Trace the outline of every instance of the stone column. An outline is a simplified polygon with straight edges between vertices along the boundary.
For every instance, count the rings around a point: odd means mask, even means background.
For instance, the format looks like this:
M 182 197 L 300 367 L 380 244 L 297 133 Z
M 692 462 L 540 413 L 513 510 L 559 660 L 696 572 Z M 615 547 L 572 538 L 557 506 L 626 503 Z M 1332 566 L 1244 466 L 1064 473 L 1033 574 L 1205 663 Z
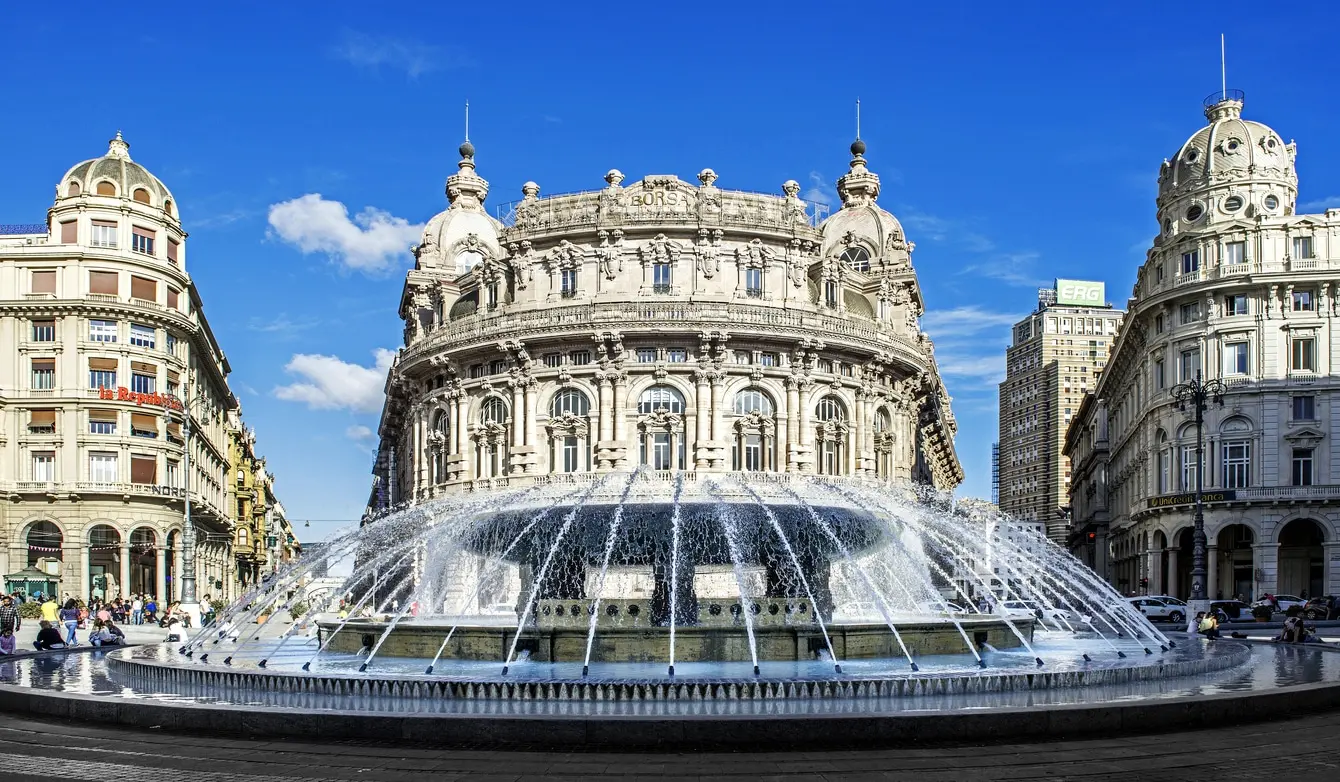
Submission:
M 864 395 L 858 390 L 855 401 L 851 451 L 852 451 L 851 464 L 851 474 L 859 476 L 864 473 L 864 466 L 866 415 Z
M 524 432 L 526 415 L 524 405 L 524 392 L 521 384 L 513 384 L 512 389 L 511 434 L 511 444 L 513 448 L 518 448 L 524 445 Z
M 799 390 L 799 409 L 800 445 L 813 448 L 814 443 L 814 433 L 811 421 L 811 410 L 812 384 L 807 383 Z
M 538 472 L 539 462 L 538 456 L 537 425 L 536 392 L 535 382 L 531 381 L 526 384 L 524 388 L 525 416 L 524 443 L 526 451 L 523 457 L 523 472 L 528 473 Z
M 128 538 L 123 538 L 120 548 L 119 567 L 119 575 L 121 583 L 121 594 L 126 595 L 131 594 L 130 577 L 130 547 Z
M 1278 589 L 1278 544 L 1273 543 L 1253 543 L 1253 580 L 1256 591 L 1254 598 L 1258 599 L 1266 593 L 1276 593 Z M 1256 574 L 1259 570 L 1263 575 L 1262 580 L 1256 581 Z
M 620 376 L 615 381 L 613 392 L 613 438 L 615 445 L 614 469 L 627 468 L 629 460 L 627 450 L 626 411 L 627 381 L 626 377 Z
M 1154 548 L 1149 551 L 1150 564 L 1149 567 L 1150 571 L 1149 578 L 1150 583 L 1149 594 L 1164 594 L 1163 589 L 1163 585 L 1162 566 L 1164 549 Z
M 796 471 L 796 465 L 794 457 L 797 448 L 800 444 L 799 439 L 799 426 L 798 422 L 799 404 L 799 392 L 796 384 L 792 379 L 788 379 L 786 385 L 785 417 L 786 423 L 784 452 L 783 457 L 786 461 L 786 471 Z
M 155 595 L 160 603 L 171 602 L 167 592 L 166 581 L 166 549 L 160 546 L 155 548 Z
M 1167 589 L 1167 594 L 1174 597 L 1180 597 L 1179 589 L 1178 562 L 1178 548 L 1169 548 L 1167 551 L 1167 578 L 1168 582 Z
M 695 372 L 696 387 L 695 402 L 696 415 L 695 420 L 695 448 L 694 467 L 699 470 L 707 468 L 710 464 L 709 447 L 708 441 L 712 439 L 710 428 L 711 415 L 710 411 L 711 397 L 711 391 L 707 372 L 700 369 Z
M 711 442 L 712 450 L 710 464 L 711 469 L 724 469 L 724 446 L 725 439 L 723 412 L 725 387 L 725 378 L 724 374 L 719 373 L 711 378 Z
M 1207 571 L 1206 594 L 1207 598 L 1214 600 L 1220 599 L 1216 594 L 1218 587 L 1219 551 L 1217 545 L 1207 545 L 1206 549 L 1207 565 Z

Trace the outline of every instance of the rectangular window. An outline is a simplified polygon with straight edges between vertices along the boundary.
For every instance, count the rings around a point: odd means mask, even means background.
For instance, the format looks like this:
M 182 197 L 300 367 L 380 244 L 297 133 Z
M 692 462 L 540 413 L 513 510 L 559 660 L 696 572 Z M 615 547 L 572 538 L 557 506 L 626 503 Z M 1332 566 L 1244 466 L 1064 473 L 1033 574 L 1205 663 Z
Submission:
M 89 478 L 92 483 L 118 483 L 117 453 L 89 453 Z
M 89 358 L 89 389 L 114 389 L 117 385 L 117 360 L 105 358 Z
M 768 352 L 759 353 L 759 365 L 767 367 L 773 367 L 778 365 L 778 359 L 777 354 Z
M 151 394 L 156 393 L 156 376 L 137 372 L 132 372 L 131 383 L 131 390 L 136 393 L 147 394 Z
M 1180 355 L 1179 374 L 1179 382 L 1185 382 L 1199 377 L 1201 373 L 1200 356 L 1199 348 L 1196 348 L 1188 350 L 1182 351 Z
M 156 468 L 156 458 L 152 456 L 132 454 L 131 459 L 131 483 L 138 484 L 153 485 L 157 483 Z
M 137 299 L 153 302 L 157 303 L 157 281 L 152 279 L 136 276 L 132 276 L 131 281 L 131 297 Z
M 586 365 L 591 363 L 591 355 L 590 351 L 573 351 L 569 353 L 569 365 Z
M 135 346 L 153 349 L 156 343 L 156 336 L 155 329 L 151 327 L 132 323 L 130 327 L 130 344 Z
M 636 357 L 638 362 L 643 363 L 654 363 L 657 359 L 657 353 L 656 349 L 640 348 L 636 350 Z
M 166 461 L 165 480 L 167 486 L 174 488 L 180 488 L 180 467 L 179 462 L 171 460 Z
M 1311 311 L 1315 311 L 1315 303 L 1313 291 L 1295 291 L 1292 295 L 1292 310 L 1296 312 Z
M 150 255 L 154 255 L 154 244 L 155 232 L 151 230 L 138 227 L 132 227 L 132 250 L 138 253 Z
M 168 354 L 176 356 L 178 354 L 178 342 L 175 336 L 169 333 L 165 335 L 165 348 Z
M 91 319 L 89 322 L 89 339 L 94 342 L 113 343 L 117 342 L 117 322 L 113 321 Z
M 651 468 L 655 470 L 667 470 L 672 469 L 671 458 L 672 435 L 668 433 L 653 433 Z
M 1313 252 L 1312 237 L 1308 236 L 1299 236 L 1292 239 L 1292 259 L 1309 259 L 1313 257 Z
M 763 270 L 756 268 L 748 268 L 745 272 L 745 280 L 746 296 L 753 298 L 761 298 L 763 293 Z
M 839 301 L 839 285 L 834 281 L 830 280 L 825 282 L 825 301 L 828 307 L 837 309 Z M 1069 333 L 1068 327 L 1062 333 Z
M 1292 449 L 1292 486 L 1313 486 L 1314 468 L 1314 449 L 1310 448 L 1302 449 Z
M 131 436 L 137 437 L 157 439 L 159 431 L 159 418 L 153 414 L 141 413 L 131 413 Z
M 1245 263 L 1245 243 L 1240 241 L 1229 242 L 1224 245 L 1224 252 L 1223 265 L 1239 265 Z
M 91 434 L 112 435 L 116 434 L 117 424 L 117 413 L 113 410 L 103 410 L 95 409 L 89 411 L 90 431 Z
M 561 294 L 563 298 L 569 298 L 573 297 L 577 294 L 578 270 L 574 269 L 566 269 L 561 272 Z
M 1248 374 L 1248 342 L 1243 342 L 1227 343 L 1224 347 L 1224 358 L 1223 373 L 1227 375 Z
M 43 320 L 41 321 L 32 321 L 32 340 L 36 342 L 55 342 L 55 320 Z
M 43 482 L 47 483 L 55 481 L 55 453 L 50 451 L 32 452 L 32 480 L 36 482 Z
M 1196 450 L 1194 446 L 1183 446 L 1181 449 L 1181 479 L 1180 490 L 1185 491 L 1193 491 L 1195 487 L 1197 462 L 1196 457 Z
M 568 473 L 577 472 L 582 469 L 580 462 L 580 454 L 578 437 L 572 436 L 568 436 L 563 439 L 562 454 L 562 458 L 563 472 Z
M 1181 257 L 1181 274 L 1185 275 L 1197 272 L 1199 268 L 1199 260 L 1198 251 L 1190 251 L 1192 252 L 1183 253 Z
M 1229 489 L 1246 488 L 1250 485 L 1250 443 L 1245 441 L 1223 443 L 1223 473 L 1224 487 Z
M 52 434 L 56 433 L 56 410 L 31 410 L 29 417 L 28 432 L 32 434 Z
M 687 360 L 687 351 L 684 349 L 668 349 L 666 352 L 666 360 L 671 363 L 685 363 Z
M 560 366 L 562 362 L 562 355 L 557 353 L 551 353 L 543 355 L 543 362 L 546 367 L 556 368 Z
M 41 271 L 33 271 L 31 277 L 31 292 L 35 294 L 56 294 L 56 272 L 53 270 L 43 270 Z
M 32 377 L 31 389 L 36 390 L 53 390 L 55 386 L 55 359 L 33 359 L 31 363 Z
M 1155 332 L 1159 334 L 1163 333 L 1165 327 L 1163 314 L 1159 312 L 1155 317 L 1154 323 L 1155 327 Z
M 832 360 L 826 359 L 820 359 L 817 363 L 817 371 L 830 374 L 833 372 L 834 366 Z
M 1311 395 L 1300 395 L 1292 398 L 1292 420 L 1297 421 L 1309 421 L 1316 420 L 1315 411 L 1315 397 Z
M 748 351 L 734 351 L 733 354 L 734 363 L 738 365 L 750 365 L 752 362 L 752 354 Z
M 72 221 L 74 220 L 60 223 L 61 231 L 61 236 L 60 240 L 62 244 L 77 244 L 77 221 Z
M 1316 372 L 1315 339 L 1310 337 L 1301 337 L 1291 340 L 1291 370 L 1297 371 Z
M 176 289 L 170 286 L 167 289 L 167 306 L 172 309 L 178 309 L 179 305 L 179 298 L 180 292 Z
M 90 243 L 92 247 L 113 248 L 117 247 L 117 227 L 115 222 L 99 220 L 92 221 L 91 241 Z
M 111 295 L 119 295 L 119 276 L 117 272 L 89 271 L 89 290 L 90 294 Z
M 169 238 L 167 242 L 167 259 L 174 263 L 178 263 L 179 242 L 173 239 Z
M 499 304 L 499 286 L 496 282 L 486 287 L 486 306 L 488 310 L 493 310 L 497 308 Z
M 1225 316 L 1245 315 L 1248 314 L 1248 299 L 1246 295 L 1238 294 L 1226 296 L 1224 302 L 1224 312 Z
M 488 373 L 492 375 L 502 374 L 507 371 L 507 365 L 505 360 L 500 359 L 490 362 Z
M 672 271 L 670 263 L 655 263 L 653 266 L 653 292 L 659 294 L 669 294 L 671 290 L 672 279 L 671 278 Z
M 1179 309 L 1181 324 L 1188 324 L 1200 319 L 1199 302 L 1183 303 Z
M 484 365 L 480 364 L 470 365 L 469 372 L 469 376 L 472 378 L 479 378 L 484 376 L 485 372 Z

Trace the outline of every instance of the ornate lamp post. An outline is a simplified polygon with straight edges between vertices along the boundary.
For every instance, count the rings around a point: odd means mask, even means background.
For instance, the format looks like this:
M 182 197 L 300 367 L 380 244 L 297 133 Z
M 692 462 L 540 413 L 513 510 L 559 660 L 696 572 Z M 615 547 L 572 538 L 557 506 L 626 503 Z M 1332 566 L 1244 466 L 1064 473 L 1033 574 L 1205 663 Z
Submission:
M 1206 601 L 1206 555 L 1207 541 L 1204 529 L 1203 500 L 1203 470 L 1204 466 L 1203 451 L 1203 417 L 1208 405 L 1213 404 L 1222 407 L 1226 386 L 1218 379 L 1202 381 L 1197 377 L 1173 387 L 1171 393 L 1179 411 L 1185 412 L 1188 405 L 1193 406 L 1196 429 L 1196 473 L 1194 503 L 1193 559 L 1191 572 L 1193 601 Z
M 193 627 L 199 627 L 201 614 L 197 595 L 196 560 L 196 534 L 191 515 L 190 484 L 190 462 L 192 427 L 191 407 L 203 399 L 203 395 L 198 393 L 193 396 L 187 394 L 187 401 L 172 397 L 180 406 L 180 410 L 173 410 L 171 406 L 165 407 L 163 417 L 170 423 L 174 412 L 180 413 L 181 417 L 183 445 L 182 472 L 183 478 L 184 519 L 182 541 L 182 560 L 180 608 L 190 616 Z

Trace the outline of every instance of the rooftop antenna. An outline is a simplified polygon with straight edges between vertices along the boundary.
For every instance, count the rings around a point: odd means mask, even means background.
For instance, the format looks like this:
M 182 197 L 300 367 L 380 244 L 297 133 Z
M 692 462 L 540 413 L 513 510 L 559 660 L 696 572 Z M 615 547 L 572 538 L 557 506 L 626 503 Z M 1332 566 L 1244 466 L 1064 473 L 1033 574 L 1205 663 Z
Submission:
M 469 141 L 469 104 L 467 99 L 464 109 L 465 133 L 464 141 Z
M 856 139 L 860 140 L 860 102 L 859 97 L 856 100 Z
M 1226 67 L 1225 44 L 1225 36 L 1221 32 L 1221 100 L 1226 100 Z

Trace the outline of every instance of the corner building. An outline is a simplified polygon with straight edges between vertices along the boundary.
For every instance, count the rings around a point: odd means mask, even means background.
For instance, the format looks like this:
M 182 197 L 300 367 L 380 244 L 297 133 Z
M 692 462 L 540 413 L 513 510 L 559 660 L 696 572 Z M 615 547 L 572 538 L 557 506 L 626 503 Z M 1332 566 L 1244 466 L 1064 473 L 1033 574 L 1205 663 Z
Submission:
M 228 468 L 227 412 L 237 405 L 226 383 L 229 365 L 206 320 L 201 299 L 187 271 L 187 240 L 173 195 L 163 183 L 129 156 L 129 144 L 117 133 L 104 156 L 78 163 L 61 178 L 45 224 L 0 227 L 0 427 L 0 478 L 7 501 L 0 508 L 0 570 L 7 588 L 31 591 L 33 578 L 49 577 L 47 589 L 82 597 L 150 593 L 161 599 L 180 599 L 184 560 L 184 500 L 189 494 L 195 530 L 195 572 L 199 596 L 228 597 L 234 592 L 233 527 L 225 485 Z
M 721 189 L 712 169 L 702 170 L 695 185 L 664 174 L 630 182 L 613 169 L 599 190 L 543 198 L 532 181 L 496 220 L 482 208 L 489 184 L 476 173 L 473 145 L 463 144 L 458 172 L 446 181 L 450 207 L 428 223 L 400 303 L 405 342 L 389 374 L 377 467 L 380 503 L 422 500 L 447 492 L 549 480 L 555 475 L 635 469 L 700 472 L 743 471 L 814 473 L 925 482 L 948 489 L 963 480 L 953 443 L 955 425 L 927 336 L 917 327 L 923 304 L 901 224 L 876 204 L 880 179 L 866 167 L 864 142 L 856 141 L 848 173 L 837 182 L 843 208 L 822 222 L 791 180 L 777 196 Z
M 1064 435 L 1086 392 L 1092 388 L 1105 364 L 1123 313 L 1108 306 L 1076 306 L 1057 303 L 1056 289 L 1041 289 L 1036 310 L 1013 326 L 1012 345 L 1007 349 L 1006 378 L 999 386 L 999 445 L 994 457 L 998 472 L 999 508 L 1017 518 L 1042 523 L 1049 538 L 1063 545 L 1067 542 L 1069 520 L 1062 511 L 1069 504 L 1071 464 L 1063 452 Z M 1100 283 L 1092 283 L 1093 289 L 1102 292 Z
M 1193 504 L 1196 473 L 1202 470 L 1206 493 L 1207 596 L 1255 598 L 1265 593 L 1322 595 L 1340 592 L 1340 416 L 1339 354 L 1333 329 L 1340 258 L 1340 209 L 1317 215 L 1297 215 L 1296 147 L 1264 124 L 1242 118 L 1242 94 L 1232 91 L 1206 100 L 1207 125 L 1196 131 L 1159 170 L 1157 212 L 1160 230 L 1141 269 L 1108 365 L 1067 434 L 1066 450 L 1074 463 L 1072 548 L 1124 591 L 1189 596 L 1193 546 Z M 1194 411 L 1176 409 L 1172 388 L 1196 377 L 1221 380 L 1227 387 L 1223 407 L 1211 405 L 1204 420 L 1204 459 L 1197 460 Z

